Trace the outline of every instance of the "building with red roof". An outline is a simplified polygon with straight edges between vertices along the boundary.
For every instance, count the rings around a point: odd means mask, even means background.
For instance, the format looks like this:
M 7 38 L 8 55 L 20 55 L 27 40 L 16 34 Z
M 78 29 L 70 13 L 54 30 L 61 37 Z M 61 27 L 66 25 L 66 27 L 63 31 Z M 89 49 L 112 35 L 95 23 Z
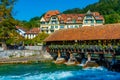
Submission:
M 40 28 L 33 28 L 29 30 L 25 28 L 18 26 L 16 26 L 16 31 L 21 35 L 27 39 L 32 39 L 37 36 L 40 32 Z
M 32 39 L 36 37 L 40 32 L 40 28 L 33 28 L 31 29 L 25 33 L 25 38 Z
M 64 29 L 73 28 L 77 28 L 87 26 L 94 26 L 103 25 L 104 23 L 104 17 L 102 15 L 101 16 L 99 12 L 91 12 L 90 9 L 87 13 L 83 14 L 62 14 L 57 10 L 53 11 L 49 11 L 41 18 L 40 23 L 41 23 L 40 26 L 42 32 L 45 32 L 49 34 L 57 30 Z
M 20 35 L 24 37 L 26 32 L 29 31 L 27 29 L 19 26 L 15 26 L 16 28 L 16 32 L 20 34 Z

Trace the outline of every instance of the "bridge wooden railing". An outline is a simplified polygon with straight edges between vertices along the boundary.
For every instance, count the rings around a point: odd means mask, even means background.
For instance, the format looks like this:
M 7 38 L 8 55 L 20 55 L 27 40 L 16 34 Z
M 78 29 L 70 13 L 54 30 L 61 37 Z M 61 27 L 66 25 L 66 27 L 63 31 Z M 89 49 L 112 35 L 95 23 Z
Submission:
M 108 45 L 110 46 L 104 45 L 49 45 L 48 48 L 48 52 L 58 52 L 58 50 L 61 52 L 70 52 L 68 51 L 74 52 L 78 52 L 83 53 L 87 52 L 92 53 L 117 53 L 115 52 L 119 53 L 120 49 L 120 46 L 116 45 Z

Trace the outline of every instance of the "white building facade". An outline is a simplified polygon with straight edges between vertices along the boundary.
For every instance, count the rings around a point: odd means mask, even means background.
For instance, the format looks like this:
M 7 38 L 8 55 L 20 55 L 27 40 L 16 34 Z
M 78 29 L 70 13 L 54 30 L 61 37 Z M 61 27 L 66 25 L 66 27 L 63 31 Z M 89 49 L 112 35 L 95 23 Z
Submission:
M 36 37 L 40 32 L 40 28 L 33 28 L 29 30 L 26 29 L 22 27 L 16 26 L 16 32 L 20 34 L 22 36 L 27 39 L 32 39 Z
M 20 34 L 21 36 L 25 37 L 25 34 L 27 30 L 21 27 L 17 26 L 16 27 L 16 32 Z
M 97 12 L 93 12 L 89 11 L 85 14 L 60 14 L 60 12 L 56 10 L 54 11 L 49 11 L 41 18 L 40 22 L 40 26 L 41 32 L 44 32 L 49 34 L 55 32 L 57 30 L 64 29 L 73 28 L 77 28 L 87 26 L 94 26 L 103 25 L 104 23 L 104 19 L 102 15 L 101 15 Z
M 40 32 L 40 28 L 32 28 L 32 29 L 26 32 L 25 34 L 25 38 L 28 39 L 32 39 L 36 37 Z

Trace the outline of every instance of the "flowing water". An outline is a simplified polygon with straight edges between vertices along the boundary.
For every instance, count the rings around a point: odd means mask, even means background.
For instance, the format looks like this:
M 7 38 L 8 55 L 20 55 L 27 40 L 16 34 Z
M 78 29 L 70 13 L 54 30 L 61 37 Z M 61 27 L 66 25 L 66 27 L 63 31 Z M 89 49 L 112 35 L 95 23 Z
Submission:
M 41 63 L 25 64 L 8 64 L 0 65 L 0 80 L 120 80 L 120 73 L 116 72 L 109 71 L 106 69 L 102 67 L 92 68 L 88 68 L 82 69 L 82 67 L 80 66 L 67 66 L 63 64 L 57 65 L 53 63 L 49 62 L 50 63 Z

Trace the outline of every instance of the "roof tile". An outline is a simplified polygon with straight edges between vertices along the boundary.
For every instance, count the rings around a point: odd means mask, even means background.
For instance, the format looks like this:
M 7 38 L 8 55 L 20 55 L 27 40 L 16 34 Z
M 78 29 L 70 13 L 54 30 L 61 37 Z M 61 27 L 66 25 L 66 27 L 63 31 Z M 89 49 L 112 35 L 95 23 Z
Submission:
M 32 28 L 32 29 L 26 32 L 26 34 L 38 34 L 40 32 L 40 28 Z
M 69 29 L 59 30 L 55 32 L 49 36 L 44 40 L 45 42 L 52 41 L 59 41 L 74 40 L 96 40 L 107 39 L 105 40 L 110 39 L 120 39 L 120 24 L 106 24 L 108 25 L 103 25 L 95 27 L 96 26 L 91 27 L 87 27 L 75 28 Z

